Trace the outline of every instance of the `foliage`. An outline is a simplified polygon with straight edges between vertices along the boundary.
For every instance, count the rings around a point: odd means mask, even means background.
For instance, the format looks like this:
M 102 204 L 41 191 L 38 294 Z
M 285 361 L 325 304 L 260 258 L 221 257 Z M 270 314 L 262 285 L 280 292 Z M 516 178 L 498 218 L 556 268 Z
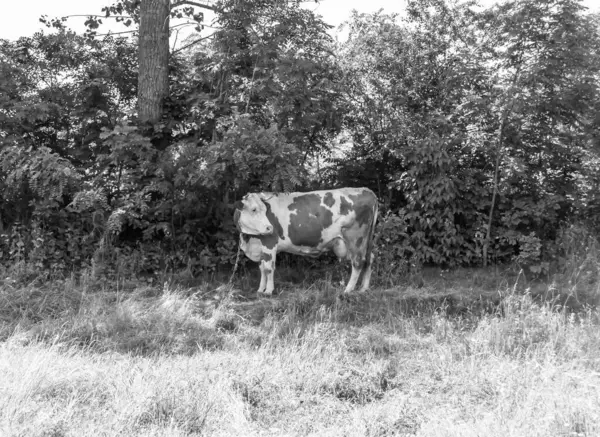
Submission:
M 168 64 L 170 96 L 165 100 L 161 119 L 148 129 L 137 122 L 137 41 L 100 33 L 103 20 L 115 18 L 136 33 L 139 22 L 139 1 L 119 1 L 101 10 L 105 17 L 90 15 L 85 36 L 69 32 L 64 19 L 43 19 L 56 33 L 0 42 L 0 242 L 3 264 L 28 263 L 55 273 L 86 267 L 102 278 L 140 274 L 156 277 L 180 268 L 195 275 L 229 267 L 236 259 L 238 239 L 232 221 L 233 203 L 249 191 L 286 191 L 362 185 L 375 190 L 381 202 L 378 245 L 379 273 L 390 276 L 426 264 L 449 266 L 514 261 L 535 275 L 548 274 L 561 257 L 561 231 L 577 221 L 595 232 L 599 231 L 598 80 L 600 44 L 598 17 L 584 11 L 577 0 L 545 0 L 538 2 L 507 2 L 487 8 L 450 0 L 410 0 L 405 16 L 353 13 L 346 24 L 347 39 L 333 40 L 330 27 L 298 1 L 227 0 L 210 4 L 216 15 L 214 34 L 172 52 Z M 202 8 L 172 1 L 171 18 L 189 18 L 194 26 L 202 26 Z
M 589 129 L 594 122 L 593 106 L 598 97 L 597 19 L 582 13 L 577 1 L 511 2 L 477 12 L 470 3 L 418 0 L 409 2 L 407 15 L 402 26 L 394 16 L 382 14 L 354 14 L 347 24 L 349 39 L 339 47 L 350 111 L 344 121 L 353 143 L 349 158 L 332 161 L 339 185 L 358 183 L 363 176 L 350 171 L 358 157 L 368 156 L 380 171 L 375 186 L 386 207 L 400 218 L 392 235 L 407 234 L 417 263 L 472 265 L 482 263 L 496 170 L 493 163 L 499 162 L 498 196 L 491 222 L 492 256 L 495 261 L 527 260 L 538 274 L 546 263 L 560 224 L 574 217 L 578 208 L 591 212 L 594 201 L 579 202 L 593 194 L 591 178 L 596 178 L 589 163 L 596 139 Z M 397 241 L 396 246 L 407 247 L 403 241 Z
M 200 178 L 200 183 L 208 188 L 225 187 L 238 192 L 257 191 L 265 190 L 279 192 L 289 192 L 301 184 L 301 156 L 299 150 L 292 144 L 288 143 L 285 137 L 274 124 L 267 128 L 256 126 L 248 116 L 234 116 L 226 119 L 219 125 L 219 129 L 222 133 L 222 139 L 208 146 L 203 152 L 203 158 L 197 173 Z
M 28 261 L 39 267 L 60 271 L 88 263 L 92 252 L 85 239 L 91 224 L 89 218 L 75 214 L 67 208 L 72 198 L 87 185 L 97 172 L 104 172 L 100 161 L 89 160 L 103 149 L 98 142 L 101 129 L 111 123 L 112 118 L 123 113 L 124 106 L 131 102 L 130 73 L 124 72 L 132 52 L 127 44 L 109 39 L 102 43 L 90 43 L 68 31 L 52 35 L 35 34 L 32 38 L 22 38 L 14 43 L 2 41 L 0 53 L 3 59 L 0 85 L 2 92 L 0 127 L 0 153 L 2 160 L 0 171 L 0 184 L 3 194 L 1 201 L 1 217 L 8 230 L 2 237 L 3 259 L 8 262 Z

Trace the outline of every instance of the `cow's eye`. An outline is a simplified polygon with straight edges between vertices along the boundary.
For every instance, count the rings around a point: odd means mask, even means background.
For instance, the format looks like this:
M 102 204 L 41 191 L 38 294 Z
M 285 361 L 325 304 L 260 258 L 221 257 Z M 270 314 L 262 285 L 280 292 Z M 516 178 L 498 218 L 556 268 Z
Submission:
M 257 212 L 257 208 L 255 206 L 253 209 L 252 207 L 252 212 L 255 213 Z

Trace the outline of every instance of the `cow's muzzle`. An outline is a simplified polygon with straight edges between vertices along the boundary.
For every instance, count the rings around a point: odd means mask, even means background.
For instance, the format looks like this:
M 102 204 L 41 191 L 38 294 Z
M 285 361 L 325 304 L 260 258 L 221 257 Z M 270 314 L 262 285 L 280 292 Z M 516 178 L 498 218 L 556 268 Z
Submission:
M 269 235 L 273 234 L 273 227 L 270 225 L 266 225 L 263 231 L 261 231 L 257 230 L 257 231 L 250 234 L 251 235 Z

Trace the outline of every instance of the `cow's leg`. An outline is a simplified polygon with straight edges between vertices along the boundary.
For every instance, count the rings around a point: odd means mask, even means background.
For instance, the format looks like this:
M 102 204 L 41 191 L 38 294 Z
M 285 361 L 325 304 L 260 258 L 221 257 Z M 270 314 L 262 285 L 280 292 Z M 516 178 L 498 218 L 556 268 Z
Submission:
M 364 266 L 366 265 L 365 252 L 366 245 L 363 237 L 364 231 L 359 225 L 356 224 L 342 231 L 347 249 L 347 259 L 351 260 L 352 272 L 349 281 L 343 293 L 350 293 L 355 289 Z
M 274 288 L 274 277 L 275 265 L 276 251 L 272 251 L 272 258 L 269 262 L 265 270 L 266 276 L 266 287 L 265 294 L 272 295 Z
M 346 287 L 343 293 L 348 293 L 353 292 L 355 288 L 358 281 L 365 262 L 363 255 L 359 249 L 352 243 L 348 243 L 348 253 L 347 257 L 351 262 L 352 271 L 350 278 Z
M 266 286 L 266 284 L 265 263 L 261 260 L 259 267 L 261 273 L 261 277 L 259 287 L 257 291 L 258 294 L 264 293 Z
M 261 282 L 259 288 L 258 293 L 263 293 L 267 295 L 272 295 L 274 288 L 274 276 L 275 264 L 276 250 L 263 248 L 260 265 L 261 275 Z
M 372 270 L 372 266 L 374 259 L 374 255 L 372 252 L 369 258 L 368 256 L 369 259 L 367 259 L 363 268 L 364 273 L 363 276 L 361 288 L 360 287 L 359 292 L 363 292 L 365 291 L 369 288 Z
M 351 276 L 347 285 L 343 293 L 348 293 L 352 292 L 355 288 L 361 272 L 363 263 L 361 259 L 353 256 L 351 258 L 352 271 Z

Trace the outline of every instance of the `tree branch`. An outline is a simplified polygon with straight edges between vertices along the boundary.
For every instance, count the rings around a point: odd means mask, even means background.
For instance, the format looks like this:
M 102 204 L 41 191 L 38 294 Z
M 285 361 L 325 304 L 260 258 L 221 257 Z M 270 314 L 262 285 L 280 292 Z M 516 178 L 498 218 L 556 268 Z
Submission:
M 96 37 L 103 36 L 109 36 L 122 34 L 133 33 L 138 31 L 136 30 L 130 30 L 128 31 L 114 32 L 110 32 L 102 34 L 97 34 L 93 35 Z
M 217 30 L 221 30 L 223 28 L 221 27 L 217 27 L 205 24 L 202 22 L 191 21 L 187 21 L 187 22 L 176 24 L 178 25 L 173 25 L 172 24 L 171 29 L 178 27 L 188 25 L 200 26 L 204 28 L 208 28 Z
M 175 54 L 198 43 L 213 36 L 214 34 L 215 33 L 212 34 L 202 38 L 200 38 L 176 50 L 172 51 L 171 55 L 172 54 Z
M 182 0 L 173 3 L 173 4 L 170 9 L 173 9 L 182 5 L 185 5 L 194 6 L 210 10 L 214 12 L 217 10 L 214 6 L 207 4 L 200 3 L 196 1 Z
M 70 15 L 64 16 L 64 18 L 79 17 L 89 17 L 108 18 L 133 18 L 132 16 L 124 15 L 112 15 L 106 16 L 106 15 L 86 14 L 81 14 L 77 15 Z
M 175 39 L 173 45 L 173 49 L 171 49 L 171 51 L 172 53 L 176 45 L 178 39 L 179 33 L 179 31 L 182 29 L 176 29 L 175 32 Z
M 176 28 L 184 26 L 189 26 L 193 25 L 197 26 L 200 25 L 199 23 L 195 22 L 187 22 L 183 23 L 180 23 L 175 25 L 171 25 L 170 27 L 173 31 Z

